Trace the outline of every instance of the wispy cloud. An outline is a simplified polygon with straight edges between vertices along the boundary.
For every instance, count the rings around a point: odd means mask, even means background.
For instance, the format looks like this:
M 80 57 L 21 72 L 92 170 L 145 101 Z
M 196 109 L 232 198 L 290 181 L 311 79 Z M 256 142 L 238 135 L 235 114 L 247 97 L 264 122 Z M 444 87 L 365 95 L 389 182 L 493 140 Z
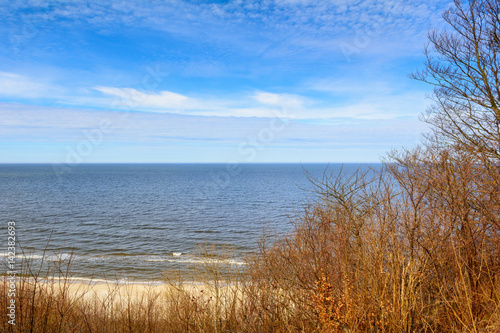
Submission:
M 120 144 L 168 145 L 175 141 L 184 144 L 195 142 L 200 147 L 197 153 L 212 144 L 231 149 L 277 117 L 289 119 L 287 131 L 275 136 L 276 145 L 286 150 L 289 158 L 295 158 L 294 151 L 317 149 L 317 156 L 326 156 L 327 147 L 356 151 L 367 146 L 386 147 L 395 143 L 413 142 L 420 128 L 416 120 L 427 104 L 422 88 L 406 83 L 406 75 L 422 62 L 419 58 L 429 27 L 439 27 L 441 13 L 450 0 L 269 0 L 187 1 L 138 0 L 122 1 L 11 0 L 1 5 L 0 39 L 5 47 L 0 50 L 0 135 L 5 141 L 54 142 L 76 140 L 82 128 L 95 128 L 100 118 L 112 119 L 116 130 L 105 139 Z M 161 71 L 150 72 L 160 64 Z M 184 150 L 179 148 L 176 154 L 183 154 Z M 215 147 L 213 156 L 219 156 Z
M 206 145 L 210 145 L 214 142 L 226 142 L 237 148 L 238 144 L 257 134 L 261 129 L 269 126 L 269 119 L 259 118 L 214 117 L 186 115 L 150 113 L 146 114 L 130 113 L 125 117 L 112 111 L 105 111 L 32 106 L 18 104 L 0 103 L 0 137 L 4 140 L 12 140 L 15 133 L 16 140 L 44 142 L 50 141 L 73 142 L 82 138 L 84 130 L 98 128 L 104 119 L 110 124 L 110 130 L 102 140 L 112 142 L 138 142 L 165 143 L 173 140 L 202 142 L 207 139 Z M 294 146 L 349 145 L 395 144 L 413 142 L 417 136 L 420 128 L 415 127 L 416 119 L 400 119 L 380 120 L 358 119 L 350 122 L 324 123 L 307 123 L 291 119 L 282 132 L 278 133 L 272 144 L 293 148 Z
M 61 24 L 89 24 L 105 32 L 108 27 L 118 25 L 142 27 L 165 32 L 183 38 L 203 38 L 205 43 L 213 43 L 217 45 L 230 45 L 243 52 L 281 56 L 290 52 L 298 52 L 306 56 L 301 50 L 331 52 L 334 44 L 337 53 L 341 51 L 338 46 L 340 41 L 348 41 L 356 37 L 358 33 L 372 32 L 371 39 L 382 40 L 390 40 L 404 32 L 405 38 L 398 43 L 412 46 L 415 41 L 414 37 L 423 35 L 431 22 L 435 22 L 448 1 L 401 0 L 357 1 L 335 0 L 316 1 L 302 0 L 230 1 L 225 2 L 197 3 L 185 1 L 147 1 L 141 0 L 122 2 L 107 0 L 98 2 L 78 1 L 49 1 L 28 3 L 20 0 L 14 0 L 6 4 L 5 19 L 15 21 L 23 20 L 27 21 L 42 18 L 47 22 L 57 21 Z M 371 43 L 374 47 L 380 43 Z
M 307 100 L 302 96 L 290 94 L 279 94 L 267 92 L 258 92 L 253 95 L 255 100 L 262 104 L 281 107 L 286 107 L 294 109 L 303 108 Z
M 35 98 L 46 97 L 48 94 L 53 93 L 57 90 L 60 90 L 48 82 L 44 82 L 41 80 L 37 80 L 13 73 L 4 72 L 0 72 L 0 96 L 27 98 Z
M 216 96 L 202 98 L 190 97 L 166 91 L 152 94 L 143 93 L 131 88 L 112 88 L 100 89 L 101 92 L 120 98 L 121 103 L 115 101 L 114 105 L 127 107 L 126 101 L 134 101 L 135 111 L 142 111 L 166 113 L 173 113 L 187 115 L 229 117 L 255 117 L 274 118 L 278 115 L 293 119 L 321 120 L 330 119 L 391 119 L 403 117 L 416 117 L 425 110 L 427 103 L 424 92 L 420 91 L 398 92 L 381 84 L 375 84 L 362 87 L 354 85 L 350 87 L 325 86 L 311 87 L 312 90 L 344 95 L 344 100 L 324 98 L 314 99 L 295 94 L 258 91 L 259 92 L 241 94 L 233 99 Z
M 164 113 L 213 117 L 250 117 L 273 118 L 278 116 L 293 119 L 321 120 L 330 119 L 389 119 L 407 116 L 415 116 L 424 111 L 426 102 L 422 91 L 399 92 L 380 81 L 367 84 L 320 79 L 307 82 L 302 89 L 326 93 L 326 97 L 307 97 L 302 95 L 289 93 L 277 93 L 265 91 L 243 91 L 233 96 L 206 95 L 202 96 L 190 96 L 170 91 L 143 91 L 128 87 L 127 88 L 99 86 L 78 91 L 69 91 L 53 83 L 47 84 L 39 83 L 34 79 L 16 74 L 0 72 L 0 87 L 4 88 L 0 93 L 3 97 L 17 98 L 20 102 L 32 99 L 44 98 L 52 101 L 53 105 L 106 109 L 121 111 Z M 328 98 L 329 93 L 334 97 Z
M 101 87 L 95 87 L 94 89 L 108 95 L 115 96 L 122 100 L 129 100 L 133 102 L 137 102 L 138 106 L 144 108 L 148 108 L 169 109 L 182 107 L 184 105 L 189 102 L 189 98 L 180 94 L 168 91 L 162 91 L 159 93 L 145 93 L 132 88 Z

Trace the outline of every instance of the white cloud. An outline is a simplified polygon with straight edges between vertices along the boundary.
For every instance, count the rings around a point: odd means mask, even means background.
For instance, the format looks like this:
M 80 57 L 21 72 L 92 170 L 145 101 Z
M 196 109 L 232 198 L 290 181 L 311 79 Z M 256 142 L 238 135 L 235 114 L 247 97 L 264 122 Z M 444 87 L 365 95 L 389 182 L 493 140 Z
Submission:
M 102 138 L 104 142 L 123 142 L 130 143 L 137 142 L 162 143 L 176 141 L 201 141 L 208 145 L 213 141 L 229 142 L 235 147 L 263 129 L 269 128 L 271 123 L 269 119 L 261 118 L 253 118 L 190 116 L 182 116 L 174 114 L 146 113 L 132 113 L 122 114 L 112 111 L 100 111 L 75 108 L 70 109 L 34 106 L 20 104 L 0 103 L 0 138 L 5 139 L 20 138 L 24 141 L 36 140 L 43 141 L 78 141 L 86 138 L 85 132 L 99 128 L 103 121 L 111 125 L 109 129 Z M 274 143 L 290 147 L 320 145 L 370 145 L 375 144 L 402 143 L 415 140 L 422 129 L 416 119 L 365 119 L 349 120 L 341 119 L 337 122 L 315 123 L 303 122 L 299 120 L 289 120 L 282 132 L 277 133 Z
M 354 94 L 363 96 L 367 94 L 375 94 L 380 95 L 385 94 L 390 94 L 394 92 L 394 83 L 389 83 L 386 81 L 380 80 L 366 79 L 366 80 L 347 78 L 341 79 L 338 78 L 334 79 L 311 79 L 304 85 L 304 89 L 315 91 L 330 93 L 335 95 L 344 94 Z
M 300 108 L 304 106 L 305 102 L 305 98 L 301 96 L 297 95 L 287 94 L 279 94 L 267 92 L 258 92 L 253 95 L 254 99 L 260 103 L 273 106 L 283 107 Z
M 139 106 L 145 108 L 152 108 L 167 109 L 183 107 L 189 102 L 189 98 L 180 94 L 168 91 L 162 91 L 158 94 L 152 93 L 145 93 L 135 89 L 131 88 L 101 87 L 95 87 L 94 89 L 108 95 L 115 96 L 124 102 L 135 103 Z
M 385 38 L 389 40 L 396 39 L 400 45 L 411 46 L 415 45 L 415 37 L 424 38 L 430 22 L 436 22 L 449 1 L 403 0 L 356 1 L 338 0 L 315 1 L 309 0 L 229 1 L 221 3 L 194 3 L 190 1 L 149 1 L 139 0 L 123 2 L 104 0 L 99 2 L 65 1 L 55 1 L 38 2 L 33 6 L 36 10 L 28 12 L 18 10 L 26 7 L 25 1 L 15 0 L 8 2 L 6 10 L 6 21 L 19 19 L 27 21 L 42 17 L 46 21 L 59 21 L 63 24 L 83 23 L 105 30 L 118 24 L 148 28 L 167 32 L 185 39 L 193 38 L 199 41 L 200 35 L 204 38 L 203 42 L 213 43 L 225 46 L 230 45 L 232 49 L 248 52 L 257 53 L 270 44 L 279 43 L 284 52 L 312 51 L 331 52 L 331 47 L 323 48 L 325 39 L 352 41 L 357 32 L 362 32 L 376 24 L 381 25 L 380 34 L 373 39 Z M 405 31 L 405 39 L 400 39 L 401 31 Z M 255 33 L 256 24 L 261 28 Z M 380 44 L 373 42 L 372 47 Z M 279 52 L 273 53 L 279 56 Z
M 336 105 L 328 106 L 328 101 L 333 99 L 312 100 L 298 94 L 276 93 L 259 91 L 252 94 L 229 98 L 221 98 L 216 96 L 200 98 L 190 97 L 172 92 L 165 91 L 153 94 L 149 93 L 143 93 L 131 88 L 100 87 L 98 90 L 110 96 L 115 96 L 119 98 L 115 103 L 108 102 L 109 104 L 135 111 L 142 111 L 160 113 L 173 113 L 177 114 L 213 117 L 257 117 L 268 118 L 283 117 L 293 119 L 321 120 L 330 119 L 386 120 L 402 117 L 416 117 L 425 110 L 427 103 L 424 97 L 424 93 L 419 91 L 396 93 L 382 83 L 364 87 L 357 90 L 355 85 L 345 85 L 319 86 L 316 90 L 329 92 L 344 93 L 349 92 L 353 94 L 357 91 L 355 100 L 345 101 Z
M 98 86 L 91 89 L 83 89 L 78 92 L 66 90 L 63 87 L 47 83 L 41 83 L 32 78 L 13 73 L 0 72 L 0 95 L 22 99 L 44 98 L 52 101 L 56 105 L 70 105 L 74 107 L 109 109 L 144 112 L 165 113 L 212 117 L 253 117 L 268 118 L 283 117 L 291 119 L 323 120 L 332 119 L 362 119 L 366 120 L 393 119 L 405 116 L 415 117 L 424 111 L 427 104 L 422 91 L 408 90 L 398 90 L 385 81 L 371 82 L 362 82 L 358 79 L 316 79 L 305 83 L 302 88 L 306 91 L 320 92 L 334 95 L 312 98 L 290 93 L 277 93 L 266 91 L 242 92 L 236 95 L 222 96 L 218 95 L 190 96 L 173 91 L 145 92 L 129 87 Z
M 48 92 L 55 89 L 49 83 L 43 82 L 38 82 L 24 76 L 12 73 L 0 72 L 0 95 L 14 97 L 28 98 L 32 98 L 45 97 Z
M 336 99 L 313 99 L 295 94 L 260 91 L 249 93 L 242 93 L 236 96 L 223 97 L 219 96 L 188 96 L 171 91 L 143 92 L 133 88 L 124 88 L 99 86 L 92 89 L 101 93 L 98 97 L 89 90 L 83 90 L 77 95 L 68 93 L 60 87 L 40 84 L 27 77 L 10 73 L 0 73 L 0 94 L 8 97 L 25 99 L 45 97 L 60 105 L 72 105 L 73 107 L 98 108 L 155 113 L 168 113 L 186 115 L 212 117 L 237 117 L 246 118 L 250 117 L 269 118 L 282 117 L 292 119 L 324 120 L 329 119 L 391 119 L 403 116 L 415 116 L 424 111 L 427 102 L 422 92 L 395 93 L 382 83 L 359 87 L 353 84 L 339 82 L 321 81 L 308 85 L 310 90 L 339 94 L 355 94 L 356 100 L 332 103 Z M 328 106 L 330 100 L 333 106 Z
M 97 104 L 102 107 L 108 106 L 135 111 L 144 111 L 162 113 L 173 113 L 187 115 L 229 117 L 254 117 L 275 118 L 277 114 L 282 115 L 279 110 L 286 108 L 300 111 L 303 107 L 306 99 L 302 96 L 290 94 L 279 94 L 260 91 L 253 94 L 243 94 L 229 98 L 223 98 L 216 96 L 190 97 L 178 93 L 167 91 L 162 91 L 158 93 L 142 92 L 132 88 L 100 87 L 95 87 L 94 89 L 108 96 L 108 98 L 102 99 L 91 97 L 87 99 L 83 98 L 78 100 L 79 103 Z M 295 117 L 295 116 L 289 113 L 289 117 Z M 115 99 L 109 97 L 117 97 Z

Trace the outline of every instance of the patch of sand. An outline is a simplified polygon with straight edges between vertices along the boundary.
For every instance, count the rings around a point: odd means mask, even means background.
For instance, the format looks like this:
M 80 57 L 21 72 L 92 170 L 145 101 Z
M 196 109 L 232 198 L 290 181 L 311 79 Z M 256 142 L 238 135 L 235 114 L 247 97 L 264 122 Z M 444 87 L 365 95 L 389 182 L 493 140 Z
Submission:
M 80 301 L 92 303 L 98 305 L 108 304 L 112 307 L 131 304 L 147 303 L 151 301 L 162 302 L 169 302 L 179 297 L 186 296 L 207 300 L 216 294 L 213 284 L 205 283 L 185 283 L 181 285 L 164 284 L 156 283 L 125 283 L 119 282 L 84 280 L 83 279 L 69 280 L 54 280 L 43 280 L 36 282 L 38 292 L 45 292 L 65 298 L 69 301 Z M 223 286 L 218 289 L 218 294 L 221 298 L 222 303 L 226 297 L 234 296 L 234 292 L 239 293 L 234 286 Z M 18 289 L 33 289 L 35 284 L 33 279 L 19 279 L 16 284 Z M 0 280 L 0 288 L 4 288 L 5 281 Z

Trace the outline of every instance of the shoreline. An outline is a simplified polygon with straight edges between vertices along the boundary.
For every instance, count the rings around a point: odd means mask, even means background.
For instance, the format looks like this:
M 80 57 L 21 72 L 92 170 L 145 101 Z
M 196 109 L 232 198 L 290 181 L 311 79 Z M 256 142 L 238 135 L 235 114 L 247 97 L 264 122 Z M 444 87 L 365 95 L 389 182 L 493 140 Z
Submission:
M 104 304 L 108 304 L 121 307 L 125 307 L 131 303 L 138 304 L 145 302 L 158 301 L 162 304 L 170 302 L 181 297 L 195 298 L 201 300 L 207 300 L 216 294 L 223 294 L 227 295 L 241 292 L 238 285 L 224 281 L 219 281 L 216 287 L 211 281 L 199 282 L 190 282 L 182 281 L 177 284 L 175 283 L 148 281 L 130 281 L 125 283 L 121 281 L 83 279 L 77 278 L 39 278 L 41 279 L 27 278 L 23 279 L 18 277 L 16 280 L 16 288 L 25 291 L 32 289 L 35 285 L 39 295 L 52 295 L 65 298 L 72 302 L 82 302 L 86 304 L 94 304 L 94 306 L 100 306 Z M 7 290 L 9 282 L 6 279 L 5 275 L 0 280 L 0 290 Z
M 158 285 L 167 284 L 169 283 L 159 280 L 147 280 L 121 279 L 108 279 L 100 278 L 78 277 L 63 277 L 35 278 L 28 276 L 24 276 L 18 275 L 16 279 L 16 283 L 22 280 L 24 282 L 35 282 L 35 280 L 40 283 L 61 283 L 76 284 L 78 283 L 92 285 L 106 284 L 127 285 L 133 284 L 146 285 Z M 4 283 L 8 275 L 2 274 L 0 277 L 0 283 Z M 197 282 L 192 282 L 195 284 Z
M 120 286 L 125 285 L 163 286 L 162 285 L 168 286 L 187 285 L 191 286 L 212 285 L 214 281 L 208 280 L 202 280 L 198 281 L 190 280 L 185 280 L 173 282 L 170 282 L 165 279 L 161 280 L 157 280 L 153 279 L 149 280 L 119 279 L 85 278 L 87 277 L 62 277 L 36 278 L 25 276 L 18 276 L 16 278 L 16 283 L 22 282 L 25 283 L 35 282 L 46 284 L 54 283 L 55 284 L 85 284 L 91 286 L 102 285 L 100 284 L 109 285 L 116 285 Z M 6 283 L 8 275 L 2 274 L 0 277 L 0 284 Z M 219 280 L 218 283 L 224 286 L 233 284 L 234 282 L 229 283 L 224 280 Z

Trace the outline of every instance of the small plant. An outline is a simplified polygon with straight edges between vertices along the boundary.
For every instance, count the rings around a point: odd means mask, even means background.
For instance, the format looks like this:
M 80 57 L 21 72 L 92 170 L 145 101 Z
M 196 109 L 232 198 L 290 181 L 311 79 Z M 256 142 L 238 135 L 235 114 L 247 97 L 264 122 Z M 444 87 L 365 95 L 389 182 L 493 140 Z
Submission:
M 315 282 L 316 288 L 312 296 L 311 305 L 312 311 L 317 314 L 319 323 L 318 331 L 327 333 L 334 332 L 338 332 L 348 327 L 350 321 L 349 319 L 351 312 L 347 304 L 345 295 L 335 295 L 333 286 L 328 281 L 328 279 L 322 268 L 319 280 Z

